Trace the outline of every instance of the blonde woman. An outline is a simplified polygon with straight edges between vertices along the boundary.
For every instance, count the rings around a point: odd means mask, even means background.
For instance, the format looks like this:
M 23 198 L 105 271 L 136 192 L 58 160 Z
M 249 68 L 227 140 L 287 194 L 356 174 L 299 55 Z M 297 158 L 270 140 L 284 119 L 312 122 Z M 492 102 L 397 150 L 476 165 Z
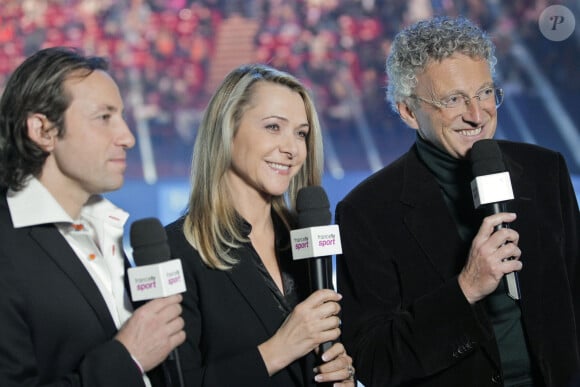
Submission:
M 166 227 L 173 257 L 182 258 L 188 287 L 183 302 L 187 341 L 181 349 L 181 362 L 187 384 L 193 386 L 305 386 L 332 381 L 341 386 L 354 386 L 352 360 L 340 343 L 336 343 L 322 355 L 323 364 L 316 364 L 314 351 L 322 343 L 338 339 L 340 334 L 339 303 L 341 296 L 332 290 L 320 290 L 309 295 L 308 276 L 304 262 L 293 262 L 289 245 L 289 231 L 295 222 L 294 207 L 297 192 L 302 187 L 320 184 L 322 171 L 322 142 L 320 126 L 313 103 L 306 89 L 295 77 L 265 65 L 246 65 L 233 70 L 225 79 L 209 103 L 197 135 L 192 164 L 192 188 L 187 215 Z

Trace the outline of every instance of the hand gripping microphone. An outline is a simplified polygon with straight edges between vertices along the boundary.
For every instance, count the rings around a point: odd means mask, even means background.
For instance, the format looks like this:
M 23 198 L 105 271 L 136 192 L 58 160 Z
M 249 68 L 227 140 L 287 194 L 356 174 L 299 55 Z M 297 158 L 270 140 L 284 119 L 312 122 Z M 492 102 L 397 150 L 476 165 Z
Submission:
M 297 195 L 296 206 L 298 217 L 298 229 L 292 230 L 291 237 L 293 260 L 308 259 L 311 292 L 321 289 L 333 289 L 332 278 L 332 255 L 342 253 L 340 237 L 338 225 L 330 225 L 331 217 L 329 200 L 323 188 L 319 186 L 309 186 L 301 189 Z M 329 342 L 321 344 L 320 355 L 329 348 L 333 343 Z
M 180 259 L 170 259 L 170 249 L 168 245 L 166 232 L 159 220 L 155 218 L 146 218 L 134 222 L 131 226 L 130 233 L 130 242 L 133 249 L 133 260 L 136 266 L 128 269 L 128 277 L 133 303 L 137 307 L 140 301 L 156 299 L 184 292 L 186 288 Z M 165 382 L 168 387 L 185 387 L 184 383 L 177 349 L 174 349 L 163 364 L 163 368 L 165 376 Z
M 514 198 L 510 176 L 504 164 L 502 154 L 497 142 L 491 139 L 486 139 L 475 142 L 471 150 L 471 154 L 472 170 L 474 179 L 471 183 L 472 192 L 475 208 L 483 211 L 484 216 L 495 214 L 507 211 L 506 206 L 507 202 Z M 507 285 L 507 292 L 509 296 L 516 300 L 520 300 L 521 296 L 517 271 L 505 275 L 504 279 Z M 509 228 L 509 225 L 504 223 L 495 227 L 494 231 L 504 228 Z

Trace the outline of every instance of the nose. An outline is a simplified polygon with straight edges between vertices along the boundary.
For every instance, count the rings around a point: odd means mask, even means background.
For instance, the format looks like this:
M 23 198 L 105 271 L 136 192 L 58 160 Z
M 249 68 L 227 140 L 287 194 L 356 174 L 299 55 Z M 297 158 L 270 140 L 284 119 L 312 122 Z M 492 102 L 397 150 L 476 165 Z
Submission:
M 121 124 L 120 127 L 120 132 L 117 138 L 118 140 L 117 139 L 118 144 L 124 148 L 128 149 L 132 148 L 135 144 L 136 140 L 125 120 L 123 119 Z
M 288 158 L 291 160 L 296 157 L 299 150 L 299 139 L 291 133 L 287 133 L 281 138 L 280 149 L 281 152 L 287 154 Z
M 467 122 L 477 125 L 481 124 L 483 121 L 483 110 L 481 106 L 481 102 L 476 98 L 472 98 L 466 105 L 466 110 L 463 115 L 463 119 Z

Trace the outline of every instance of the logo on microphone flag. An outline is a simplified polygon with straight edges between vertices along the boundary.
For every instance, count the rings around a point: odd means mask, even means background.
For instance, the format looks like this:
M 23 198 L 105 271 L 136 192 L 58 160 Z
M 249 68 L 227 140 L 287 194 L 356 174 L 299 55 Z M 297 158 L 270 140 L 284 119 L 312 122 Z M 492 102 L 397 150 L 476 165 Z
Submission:
M 342 254 L 341 240 L 338 225 L 328 225 L 326 226 L 319 226 L 292 230 L 290 234 L 292 247 L 293 260 L 325 256 L 329 256 L 337 254 Z
M 139 301 L 148 300 L 165 297 L 176 294 L 185 292 L 186 288 L 181 261 L 180 259 L 172 259 L 162 263 L 132 267 L 127 270 L 132 299 L 134 301 Z

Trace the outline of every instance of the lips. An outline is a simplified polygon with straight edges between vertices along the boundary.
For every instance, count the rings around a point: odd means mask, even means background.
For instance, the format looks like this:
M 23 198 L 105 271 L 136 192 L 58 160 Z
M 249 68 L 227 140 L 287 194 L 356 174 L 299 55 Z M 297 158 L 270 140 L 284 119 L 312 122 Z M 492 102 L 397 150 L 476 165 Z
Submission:
M 113 164 L 121 167 L 122 168 L 126 168 L 127 163 L 126 161 L 126 157 L 122 156 L 118 157 L 116 157 L 109 159 L 109 162 L 113 163 Z

